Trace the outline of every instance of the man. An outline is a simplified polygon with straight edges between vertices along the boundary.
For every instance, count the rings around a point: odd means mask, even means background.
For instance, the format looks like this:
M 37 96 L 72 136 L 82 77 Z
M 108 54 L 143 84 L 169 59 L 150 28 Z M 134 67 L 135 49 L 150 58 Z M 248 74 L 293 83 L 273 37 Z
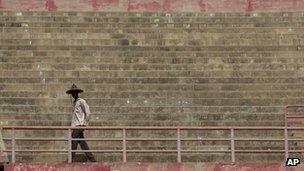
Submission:
M 74 99 L 73 104 L 73 112 L 71 126 L 74 127 L 84 127 L 88 125 L 90 117 L 90 112 L 89 107 L 85 100 L 81 98 L 79 98 L 78 93 L 84 92 L 83 91 L 83 90 L 78 88 L 74 83 L 71 88 L 72 89 L 67 90 L 66 93 L 71 95 Z M 76 150 L 77 148 L 78 143 L 79 143 L 82 149 L 85 150 L 89 150 L 89 148 L 85 140 L 73 140 L 72 143 L 72 150 Z M 84 138 L 84 130 L 82 129 L 74 129 L 72 132 L 72 138 Z M 91 152 L 85 152 L 86 157 L 92 162 L 96 162 L 95 158 Z M 74 161 L 75 157 L 75 152 L 72 152 L 72 162 Z

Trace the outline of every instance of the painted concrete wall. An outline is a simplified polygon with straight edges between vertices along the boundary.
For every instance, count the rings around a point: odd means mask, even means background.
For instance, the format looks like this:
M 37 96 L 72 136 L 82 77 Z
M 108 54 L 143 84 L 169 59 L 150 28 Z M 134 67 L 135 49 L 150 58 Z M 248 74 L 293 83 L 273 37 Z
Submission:
M 10 10 L 17 11 L 21 10 L 23 11 L 28 10 L 51 11 L 178 11 L 201 12 L 250 12 L 257 11 L 255 12 L 270 11 L 304 11 L 304 0 L 0 0 L 0 10 Z
M 180 163 L 182 164 L 174 163 L 125 163 L 127 164 L 119 163 L 114 163 L 106 164 L 108 163 L 100 164 L 102 163 L 86 164 L 70 164 L 59 163 L 55 164 L 23 164 L 9 165 L 5 165 L 5 171 L 17 171 L 21 170 L 32 171 L 42 170 L 55 171 L 84 171 L 88 170 L 93 171 L 151 171 L 303 171 L 304 167 L 303 164 L 293 167 L 285 167 L 285 163 L 239 163 L 235 164 L 215 163 Z

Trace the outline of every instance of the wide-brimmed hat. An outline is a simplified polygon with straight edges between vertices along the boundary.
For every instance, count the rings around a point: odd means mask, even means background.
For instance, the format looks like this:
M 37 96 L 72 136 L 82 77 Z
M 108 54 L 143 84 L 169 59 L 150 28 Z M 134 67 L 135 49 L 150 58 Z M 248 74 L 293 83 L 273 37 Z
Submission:
M 72 94 L 72 92 L 82 93 L 84 91 L 82 89 L 78 88 L 77 87 L 74 83 L 70 89 L 65 92 L 68 94 Z

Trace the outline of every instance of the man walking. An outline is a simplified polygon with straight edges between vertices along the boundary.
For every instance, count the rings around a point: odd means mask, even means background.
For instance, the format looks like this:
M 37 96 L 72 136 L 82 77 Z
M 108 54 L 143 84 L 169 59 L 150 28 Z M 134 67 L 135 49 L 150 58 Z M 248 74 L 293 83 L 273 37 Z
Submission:
M 85 100 L 81 98 L 79 98 L 78 93 L 84 92 L 83 91 L 83 90 L 78 88 L 74 83 L 71 88 L 72 89 L 67 90 L 66 93 L 71 95 L 74 99 L 73 104 L 73 112 L 71 126 L 74 127 L 84 127 L 88 125 L 90 117 L 90 112 L 89 107 Z M 72 150 L 76 150 L 77 148 L 78 143 L 79 143 L 82 149 L 85 150 L 89 150 L 89 148 L 85 140 L 73 140 L 72 143 Z M 72 138 L 84 138 L 84 129 L 73 129 L 72 134 Z M 95 158 L 91 152 L 85 152 L 86 157 L 92 162 L 96 162 Z M 75 152 L 72 152 L 72 163 L 75 159 Z

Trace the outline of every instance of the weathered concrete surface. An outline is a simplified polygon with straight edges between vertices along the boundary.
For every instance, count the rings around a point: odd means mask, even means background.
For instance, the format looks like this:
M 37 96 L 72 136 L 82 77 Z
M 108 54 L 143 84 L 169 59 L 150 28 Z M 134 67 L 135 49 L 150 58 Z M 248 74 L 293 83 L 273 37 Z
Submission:
M 0 125 L 12 125 L 61 126 L 70 124 L 71 110 L 70 98 L 64 93 L 73 82 L 86 91 L 80 96 L 87 100 L 92 113 L 92 126 L 263 126 L 284 126 L 284 105 L 304 105 L 303 68 L 304 64 L 303 55 L 304 38 L 303 33 L 303 13 L 218 13 L 212 14 L 200 12 L 195 13 L 103 12 L 13 12 L 1 11 L 0 58 Z M 128 153 L 128 162 L 176 162 L 176 154 L 139 154 L 133 155 Z M 63 162 L 67 157 L 59 154 L 36 154 L 26 155 L 22 153 L 16 155 L 18 162 Z M 182 162 L 230 162 L 229 154 L 198 154 L 194 155 L 184 154 Z M 45 142 L 17 142 L 16 147 L 22 149 L 65 149 L 64 143 Z M 283 149 L 283 142 L 262 143 L 253 141 L 249 143 L 239 141 L 235 145 L 236 149 Z M 284 156 L 279 154 L 264 155 L 254 154 L 236 154 L 236 161 L 281 161 Z M 151 142 L 152 143 L 132 142 L 129 149 L 176 149 L 176 142 L 167 143 Z M 202 141 L 181 143 L 182 149 L 207 149 L 211 146 L 217 149 L 228 148 L 227 144 Z M 227 132 L 185 131 L 181 138 L 221 138 L 229 136 Z M 66 137 L 66 133 L 51 131 L 17 131 L 17 137 L 54 137 L 58 138 Z M 238 138 L 248 137 L 253 138 L 282 138 L 284 134 L 276 131 L 250 132 L 235 132 Z M 133 131 L 126 134 L 131 138 L 155 137 L 172 138 L 177 136 L 171 132 L 151 132 Z M 121 142 L 89 142 L 92 149 L 121 149 Z M 87 131 L 86 138 L 107 137 L 121 138 L 121 132 L 96 132 Z M 117 162 L 121 161 L 121 154 L 111 156 L 102 153 L 96 154 L 98 161 Z M 56 1 L 48 1 L 49 8 L 60 10 L 61 5 Z M 137 5 L 133 0 L 132 7 L 142 9 L 146 5 Z M 295 142 L 289 149 L 302 148 Z M 8 1 L 1 1 L 5 7 Z M 253 9 L 258 3 L 251 3 Z M 11 149 L 8 141 L 6 148 Z M 213 9 L 219 9 L 225 6 L 219 6 Z M 34 6 L 41 4 L 33 2 Z M 11 136 L 8 131 L 6 137 Z M 207 10 L 210 5 L 205 5 Z
M 51 171 L 64 171 L 83 171 L 87 170 L 94 171 L 111 171 L 111 166 L 107 165 L 99 164 L 85 164 L 80 163 L 74 164 L 57 163 L 55 163 L 57 164 L 18 164 L 12 165 L 14 164 L 4 165 L 4 167 L 5 171 L 42 171 L 46 170 Z
M 285 163 L 238 163 L 234 164 L 222 163 L 169 163 L 116 163 L 97 163 L 91 164 L 87 163 L 80 164 L 82 163 L 73 164 L 58 163 L 54 164 L 18 164 L 14 165 L 10 164 L 5 166 L 5 171 L 17 171 L 21 170 L 32 171 L 44 170 L 53 171 L 88 171 L 135 171 L 301 171 L 304 169 L 303 164 L 293 167 L 285 167 Z
M 4 142 L 2 138 L 3 138 L 2 135 L 2 130 L 0 127 L 0 163 L 3 163 L 8 162 L 8 157 L 6 152 L 3 152 L 4 149 L 5 151 L 5 146 Z
M 193 12 L 197 11 L 212 12 L 234 12 L 257 11 L 303 11 L 304 7 L 304 0 L 63 0 L 0 0 L 0 9 L 5 10 L 33 10 L 64 11 L 189 11 Z

